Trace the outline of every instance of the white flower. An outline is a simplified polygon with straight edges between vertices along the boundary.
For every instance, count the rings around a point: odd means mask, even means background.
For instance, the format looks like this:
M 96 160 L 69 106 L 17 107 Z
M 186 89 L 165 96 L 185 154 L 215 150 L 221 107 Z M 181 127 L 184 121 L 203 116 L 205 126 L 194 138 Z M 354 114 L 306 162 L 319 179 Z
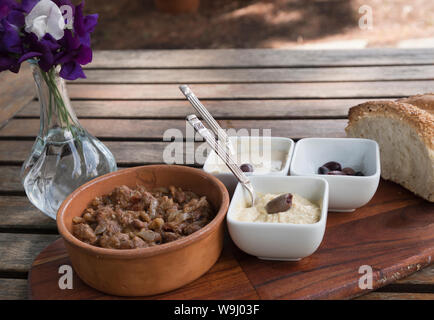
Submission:
M 31 11 L 25 18 L 25 31 L 34 33 L 38 37 L 38 41 L 48 33 L 56 40 L 63 38 L 64 34 L 65 22 L 61 12 L 59 8 L 53 1 L 47 0 L 42 0 L 37 3 Z

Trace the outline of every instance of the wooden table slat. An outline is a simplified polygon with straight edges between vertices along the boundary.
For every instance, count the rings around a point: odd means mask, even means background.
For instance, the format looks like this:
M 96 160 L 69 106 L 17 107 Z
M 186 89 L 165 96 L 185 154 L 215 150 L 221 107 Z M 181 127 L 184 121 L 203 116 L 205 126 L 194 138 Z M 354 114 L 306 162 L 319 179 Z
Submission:
M 25 279 L 1 279 L 0 277 L 0 300 L 23 300 L 27 299 L 27 280 Z
M 187 50 L 146 50 L 98 51 L 88 68 L 209 68 L 265 67 L 296 67 L 305 66 L 309 67 L 344 66 L 401 65 L 434 64 L 434 57 L 431 49 L 414 49 L 410 50 L 381 48 L 381 49 L 346 50 L 286 50 L 264 49 L 225 49 L 217 50 L 213 49 Z
M 434 79 L 434 66 L 397 66 L 375 67 L 349 67 L 305 68 L 271 68 L 239 69 L 132 69 L 125 73 L 125 70 L 95 69 L 86 70 L 86 79 L 79 79 L 72 81 L 76 83 L 148 83 L 152 84 L 165 83 L 181 84 L 186 83 L 254 83 L 261 82 L 270 83 L 293 82 L 318 82 L 341 81 L 374 81 L 397 80 L 415 80 Z
M 10 72 L 6 72 L 0 73 L 0 128 L 23 107 L 34 98 L 36 93 L 34 82 L 31 76 L 31 72 L 29 66 L 23 66 L 19 74 L 15 74 Z
M 307 137 L 341 137 L 345 136 L 344 129 L 347 123 L 347 119 L 289 120 L 262 120 L 259 128 L 257 120 L 232 120 L 231 119 L 218 121 L 223 128 L 244 129 L 263 129 L 272 128 L 271 135 L 289 137 L 296 139 Z M 148 120 L 126 119 L 82 119 L 81 123 L 90 133 L 100 138 L 113 139 L 162 139 L 164 134 L 167 129 L 177 129 L 184 133 L 186 129 L 186 124 L 185 120 Z M 26 137 L 31 138 L 35 137 L 39 130 L 39 119 L 12 119 L 0 132 L 0 137 L 6 138 L 19 137 Z
M 20 193 L 20 194 L 24 193 L 24 189 L 21 183 L 20 175 L 21 167 L 19 166 L 1 166 L 0 171 L 0 192 L 13 193 Z
M 305 83 L 286 83 L 272 84 L 268 83 L 236 84 L 197 84 L 191 85 L 192 89 L 200 99 L 304 99 L 308 98 L 312 99 L 347 98 L 395 98 L 434 91 L 434 81 L 379 81 L 377 82 L 327 82 Z M 118 99 L 122 100 L 135 99 L 149 99 L 153 100 L 166 99 L 173 99 L 186 100 L 175 84 L 133 84 L 129 85 L 121 84 L 68 84 L 68 91 L 71 98 L 76 99 Z
M 216 119 L 240 118 L 245 119 L 267 119 L 271 118 L 286 119 L 290 119 L 301 118 L 305 119 L 314 118 L 346 118 L 350 107 L 366 101 L 366 99 L 328 99 L 284 100 L 212 100 L 200 99 Z M 173 119 L 174 118 L 184 119 L 187 114 L 194 112 L 193 108 L 187 101 L 179 100 L 86 100 L 73 100 L 72 105 L 76 113 L 79 118 L 152 118 L 156 119 L 167 118 Z M 16 115 L 20 117 L 35 117 L 39 118 L 40 108 L 38 101 L 31 101 Z
M 168 146 L 170 142 L 156 142 L 114 141 L 106 141 L 105 144 L 111 151 L 114 155 L 118 164 L 123 165 L 137 165 L 161 163 L 163 162 L 163 149 Z M 2 163 L 21 165 L 23 161 L 27 158 L 29 151 L 33 145 L 33 141 L 26 141 L 6 140 L 0 142 L 0 163 Z M 195 144 L 196 147 L 202 143 L 199 142 Z M 188 154 L 192 154 L 188 148 Z
M 55 220 L 52 219 L 45 215 L 30 203 L 26 196 L 0 196 L 0 230 L 18 230 L 29 229 L 35 232 L 38 230 L 50 230 L 53 232 L 57 232 L 57 228 Z
M 0 233 L 0 269 L 2 272 L 25 273 L 29 271 L 32 262 L 37 255 L 41 251 L 52 242 L 60 237 L 59 235 L 45 234 L 30 234 L 8 233 Z

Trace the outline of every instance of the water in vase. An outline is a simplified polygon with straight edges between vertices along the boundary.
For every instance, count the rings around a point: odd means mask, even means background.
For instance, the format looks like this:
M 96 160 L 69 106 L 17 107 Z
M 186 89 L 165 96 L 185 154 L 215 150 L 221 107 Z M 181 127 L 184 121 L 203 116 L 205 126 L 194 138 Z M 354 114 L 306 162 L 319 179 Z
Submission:
M 102 174 L 116 170 L 116 165 L 110 151 L 98 140 L 80 130 L 76 130 L 77 134 L 74 138 L 70 132 L 60 129 L 51 129 L 45 138 L 38 137 L 31 156 L 28 160 L 29 163 L 23 169 L 28 168 L 28 173 L 23 172 L 23 183 L 25 191 L 30 201 L 40 210 L 54 219 L 56 218 L 57 210 L 64 199 L 74 190 L 88 181 Z

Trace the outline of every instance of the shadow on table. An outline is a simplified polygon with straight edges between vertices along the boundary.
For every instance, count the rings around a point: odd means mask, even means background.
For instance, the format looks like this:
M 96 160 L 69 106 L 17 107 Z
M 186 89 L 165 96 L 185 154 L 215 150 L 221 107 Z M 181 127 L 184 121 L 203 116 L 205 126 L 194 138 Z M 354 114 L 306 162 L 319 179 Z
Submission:
M 191 48 L 240 48 L 273 47 L 277 45 L 279 41 L 301 41 L 318 39 L 330 35 L 338 34 L 347 28 L 357 27 L 358 13 L 356 7 L 351 0 L 318 0 L 314 1 L 298 0 L 277 0 L 273 1 L 255 0 L 201 0 L 201 4 L 198 14 L 173 15 L 157 12 L 151 0 L 121 0 L 115 1 L 95 0 L 87 2 L 87 12 L 100 12 L 100 20 L 99 25 L 94 34 L 94 48 L 99 49 L 168 49 Z

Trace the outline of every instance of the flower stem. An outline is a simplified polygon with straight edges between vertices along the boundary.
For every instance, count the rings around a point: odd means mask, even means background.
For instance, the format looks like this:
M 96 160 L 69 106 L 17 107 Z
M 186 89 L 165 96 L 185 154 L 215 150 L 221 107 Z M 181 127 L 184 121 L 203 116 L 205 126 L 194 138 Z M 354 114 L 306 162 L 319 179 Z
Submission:
M 59 119 L 61 125 L 65 125 L 68 131 L 70 131 L 73 136 L 75 136 L 75 132 L 72 129 L 71 121 L 68 110 L 56 83 L 56 71 L 54 67 L 47 72 L 41 71 L 42 76 L 49 89 L 49 105 L 48 115 L 49 119 L 48 120 L 50 123 L 53 112 L 53 108 L 56 108 Z

